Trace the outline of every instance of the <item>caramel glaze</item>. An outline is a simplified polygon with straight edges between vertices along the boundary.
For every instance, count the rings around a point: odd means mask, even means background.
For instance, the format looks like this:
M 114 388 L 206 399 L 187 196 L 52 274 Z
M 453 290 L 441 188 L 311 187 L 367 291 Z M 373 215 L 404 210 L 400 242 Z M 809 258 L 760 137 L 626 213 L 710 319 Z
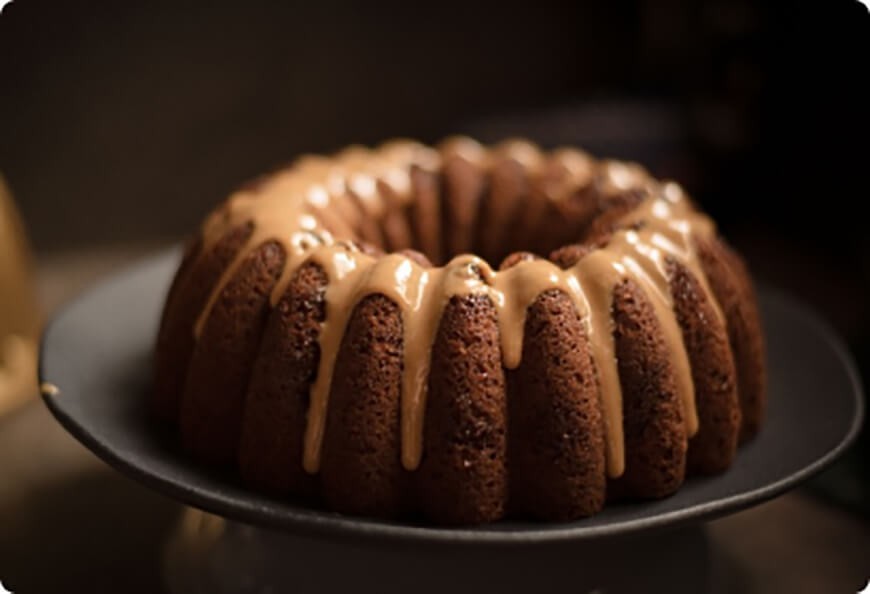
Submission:
M 542 293 L 558 291 L 568 296 L 583 320 L 597 374 L 605 431 L 606 472 L 611 479 L 622 475 L 625 468 L 621 389 L 613 337 L 612 300 L 614 288 L 627 279 L 643 289 L 654 307 L 672 363 L 688 437 L 698 432 L 698 422 L 691 370 L 670 291 L 669 267 L 674 261 L 685 267 L 706 290 L 707 282 L 694 247 L 696 240 L 711 238 L 716 232 L 710 219 L 696 211 L 677 184 L 656 182 L 638 165 L 595 160 L 578 149 L 560 149 L 546 153 L 526 141 L 513 140 L 487 149 L 467 137 L 449 139 L 435 149 L 410 141 L 393 141 L 373 150 L 352 146 L 332 158 L 309 156 L 253 186 L 240 190 L 206 220 L 202 233 L 204 254 L 234 229 L 250 224 L 252 232 L 211 292 L 195 325 L 194 337 L 198 339 L 217 299 L 249 254 L 268 241 L 283 246 L 287 261 L 270 297 L 273 308 L 283 296 L 296 270 L 309 261 L 318 264 L 327 275 L 326 314 L 319 336 L 320 357 L 316 377 L 311 387 L 302 465 L 308 473 L 318 473 L 335 361 L 354 306 L 373 293 L 385 296 L 399 307 L 403 326 L 403 342 L 400 421 L 402 466 L 409 471 L 417 468 L 423 455 L 424 418 L 432 348 L 444 308 L 453 297 L 471 295 L 488 297 L 497 312 L 503 367 L 514 370 L 521 362 L 526 311 Z M 460 253 L 441 266 L 430 266 L 401 252 L 375 256 L 360 247 L 367 240 L 396 251 L 413 246 L 408 219 L 383 225 L 396 212 L 412 213 L 416 175 L 440 176 L 445 166 L 458 163 L 483 177 L 509 164 L 523 173 L 528 181 L 531 206 L 516 206 L 516 195 L 498 222 L 503 228 L 524 229 L 523 237 L 529 241 L 550 210 L 566 213 L 575 239 L 587 231 L 594 218 L 614 205 L 622 205 L 608 224 L 606 241 L 590 246 L 583 257 L 565 269 L 546 259 L 526 258 L 499 272 L 478 256 Z M 487 254 L 497 253 L 498 235 L 467 211 L 458 220 L 444 222 L 461 235 L 450 243 L 468 248 L 474 228 L 487 230 L 483 238 Z M 624 208 L 627 194 L 636 197 L 630 208 Z M 724 323 L 721 311 L 713 304 L 714 314 Z M 426 254 L 437 262 L 440 254 Z

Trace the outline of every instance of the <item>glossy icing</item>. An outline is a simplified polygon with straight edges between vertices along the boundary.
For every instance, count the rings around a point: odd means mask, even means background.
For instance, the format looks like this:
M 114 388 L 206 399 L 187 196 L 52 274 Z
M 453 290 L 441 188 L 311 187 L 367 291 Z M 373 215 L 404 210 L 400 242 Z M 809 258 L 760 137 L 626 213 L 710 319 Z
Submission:
M 354 145 L 331 158 L 307 156 L 254 186 L 239 191 L 208 218 L 203 227 L 204 253 L 234 227 L 252 223 L 252 234 L 212 292 L 193 330 L 198 337 L 219 295 L 251 252 L 269 240 L 282 245 L 286 264 L 270 298 L 273 307 L 287 290 L 297 269 L 310 259 L 321 266 L 329 280 L 325 291 L 326 317 L 319 336 L 320 360 L 316 378 L 311 387 L 303 464 L 309 473 L 318 472 L 333 368 L 353 307 L 369 294 L 383 294 L 397 304 L 402 314 L 404 341 L 401 416 L 402 465 L 410 471 L 418 467 L 424 451 L 423 430 L 431 350 L 444 308 L 452 297 L 471 294 L 486 295 L 497 309 L 503 364 L 508 369 L 520 366 L 526 311 L 542 292 L 557 289 L 570 296 L 585 325 L 598 375 L 606 432 L 607 475 L 618 478 L 624 470 L 622 399 L 614 346 L 611 303 L 614 286 L 629 278 L 642 288 L 653 304 L 672 362 L 688 435 L 693 435 L 698 427 L 691 371 L 670 294 L 668 263 L 671 258 L 689 268 L 702 284 L 707 283 L 694 250 L 694 238 L 716 232 L 710 219 L 697 212 L 677 184 L 656 182 L 640 166 L 612 161 L 597 161 L 577 149 L 560 149 L 546 154 L 527 141 L 511 140 L 489 149 L 466 137 L 455 137 L 432 149 L 411 141 L 393 141 L 373 150 Z M 512 159 L 521 165 L 530 180 L 541 179 L 545 167 L 560 170 L 557 184 L 541 189 L 547 200 L 557 203 L 594 183 L 600 204 L 630 190 L 644 193 L 640 204 L 618 219 L 606 242 L 565 270 L 545 259 L 524 260 L 498 272 L 477 255 L 457 254 L 444 266 L 425 267 L 399 252 L 375 257 L 358 249 L 365 218 L 380 222 L 389 208 L 403 208 L 413 201 L 412 166 L 437 174 L 445 161 L 459 158 L 486 172 L 499 159 Z

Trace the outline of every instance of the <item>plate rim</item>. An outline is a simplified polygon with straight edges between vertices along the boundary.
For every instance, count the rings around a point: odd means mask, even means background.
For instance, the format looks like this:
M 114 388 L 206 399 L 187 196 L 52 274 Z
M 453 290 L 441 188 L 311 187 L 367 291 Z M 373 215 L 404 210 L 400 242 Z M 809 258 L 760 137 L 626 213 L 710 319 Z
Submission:
M 58 308 L 44 328 L 40 339 L 38 372 L 42 399 L 54 417 L 74 438 L 116 471 L 180 503 L 237 521 L 311 537 L 391 543 L 509 546 L 515 545 L 574 542 L 621 536 L 636 532 L 674 527 L 695 521 L 706 521 L 745 509 L 772 499 L 826 469 L 855 442 L 863 424 L 865 409 L 862 381 L 850 352 L 832 326 L 802 301 L 778 289 L 756 285 L 756 289 L 763 298 L 800 316 L 829 347 L 848 377 L 855 413 L 847 431 L 835 446 L 813 462 L 781 479 L 750 490 L 646 517 L 586 527 L 576 522 L 559 527 L 552 523 L 540 524 L 546 528 L 510 529 L 510 523 L 498 523 L 473 527 L 447 527 L 406 524 L 342 514 L 273 499 L 278 505 L 289 505 L 279 515 L 248 500 L 241 505 L 220 492 L 204 493 L 200 488 L 151 473 L 126 459 L 66 411 L 57 393 L 46 388 L 46 350 L 48 342 L 59 321 L 77 304 L 88 299 L 99 288 L 134 275 L 145 265 L 180 254 L 178 247 L 158 252 L 98 281 Z

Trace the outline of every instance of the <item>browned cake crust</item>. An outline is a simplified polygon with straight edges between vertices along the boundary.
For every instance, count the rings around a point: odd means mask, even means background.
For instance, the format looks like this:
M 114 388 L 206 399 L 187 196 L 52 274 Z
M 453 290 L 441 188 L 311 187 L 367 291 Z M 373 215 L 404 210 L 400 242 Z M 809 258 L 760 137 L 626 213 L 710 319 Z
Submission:
M 546 154 L 523 142 L 489 151 L 460 142 L 443 151 L 435 169 L 429 155 L 406 166 L 404 186 L 375 179 L 376 197 L 348 189 L 317 221 L 336 241 L 311 233 L 302 239 L 322 243 L 324 257 L 299 256 L 294 227 L 255 217 L 264 202 L 288 220 L 299 214 L 275 202 L 273 177 L 264 178 L 221 207 L 189 246 L 168 295 L 157 343 L 152 411 L 165 421 L 177 423 L 184 448 L 200 461 L 236 466 L 248 485 L 284 496 L 303 497 L 335 511 L 381 517 L 420 515 L 436 524 L 459 525 L 498 520 L 507 514 L 557 521 L 593 515 L 610 499 L 663 497 L 677 491 L 687 473 L 720 473 L 732 464 L 738 443 L 757 433 L 765 410 L 764 346 L 754 289 L 743 262 L 697 215 L 689 259 L 684 248 L 665 251 L 660 281 L 628 270 L 622 257 L 646 258 L 632 246 L 656 229 L 671 233 L 656 216 L 696 216 L 681 192 L 652 182 L 641 168 L 597 161 L 578 151 Z M 418 426 L 406 406 L 410 372 L 421 374 Z M 457 255 L 474 251 L 502 264 L 497 272 L 476 257 Z M 346 276 L 363 289 L 333 291 Z M 352 149 L 354 159 L 364 159 L 365 150 Z
M 182 398 L 179 418 L 184 446 L 199 458 L 217 463 L 232 463 L 236 462 L 245 399 L 253 363 L 259 348 L 262 331 L 269 314 L 269 295 L 283 267 L 285 257 L 281 246 L 272 241 L 254 250 L 241 265 L 238 272 L 221 293 L 216 302 L 191 355 L 188 374 Z
M 740 442 L 745 441 L 756 434 L 763 420 L 764 412 L 766 379 L 764 365 L 764 345 L 757 302 L 751 280 L 741 259 L 718 238 L 707 241 L 697 240 L 699 255 L 712 292 L 726 318 L 729 341 L 736 367 L 738 391 L 741 413 Z
M 320 473 L 324 498 L 333 509 L 344 512 L 378 516 L 396 515 L 402 507 L 404 472 L 401 465 L 399 420 L 403 340 L 401 314 L 397 305 L 382 295 L 372 295 L 363 299 L 355 308 L 346 329 L 333 376 Z
M 598 194 L 590 183 L 575 190 L 562 200 L 550 201 L 547 213 L 539 242 L 544 253 L 578 240 L 578 230 L 586 229 L 590 223 L 597 215 L 602 203 Z
M 647 198 L 644 192 L 637 190 L 629 190 L 613 194 L 605 203 L 599 203 L 594 217 L 584 236 L 584 243 L 592 243 L 601 242 L 603 237 L 610 235 L 618 224 L 621 217 L 629 213 Z
M 508 373 L 508 402 L 510 446 L 509 454 L 511 475 L 510 490 L 512 508 L 517 512 L 549 520 L 565 520 L 594 514 L 603 507 L 605 499 L 604 428 L 600 408 L 595 371 L 582 321 L 571 300 L 560 291 L 550 291 L 538 297 L 527 313 L 522 362 L 518 369 Z
M 473 233 L 478 213 L 478 205 L 487 188 L 488 178 L 478 168 L 461 156 L 455 156 L 448 159 L 444 164 L 442 173 L 444 193 L 443 224 L 442 229 L 448 231 L 443 236 L 446 245 L 447 253 L 454 255 L 472 252 L 474 241 Z
M 379 193 L 384 199 L 386 206 L 386 211 L 382 220 L 381 227 L 386 243 L 385 247 L 387 252 L 396 252 L 413 246 L 412 232 L 405 207 L 393 189 L 381 181 L 378 188 Z
M 766 399 L 766 377 L 764 349 L 764 340 L 756 290 L 745 262 L 741 256 L 722 240 L 725 253 L 741 288 L 743 306 L 734 316 L 742 318 L 742 322 L 734 324 L 735 328 L 742 328 L 742 334 L 733 336 L 732 342 L 735 346 L 735 357 L 740 357 L 744 362 L 746 370 L 739 379 L 742 385 L 740 392 L 744 397 L 740 399 L 744 420 L 741 430 L 741 440 L 749 439 L 759 431 L 764 419 Z
M 183 283 L 192 267 L 202 252 L 202 238 L 197 238 L 188 241 L 184 249 L 182 260 L 176 275 L 173 279 L 166 297 L 165 305 L 163 313 L 161 317 L 161 330 L 163 330 L 166 324 L 166 318 L 171 315 Z M 162 340 L 159 336 L 157 340 Z
M 194 342 L 192 333 L 188 331 L 191 322 L 181 323 L 178 301 L 181 299 L 188 303 L 192 302 L 183 287 L 191 269 L 202 250 L 202 238 L 196 238 L 187 244 L 179 269 L 170 286 L 162 314 L 153 364 L 155 381 L 152 398 L 149 403 L 153 415 L 166 422 L 173 423 L 177 421 L 177 409 L 186 374 L 176 373 L 177 369 L 186 370 L 189 354 L 192 350 Z
M 654 498 L 669 495 L 679 488 L 685 475 L 687 439 L 681 403 L 678 399 L 670 356 L 661 338 L 662 332 L 652 306 L 643 291 L 630 280 L 625 280 L 616 287 L 613 298 L 613 317 L 615 346 L 623 397 L 623 411 L 626 461 L 624 474 L 610 484 L 611 497 Z
M 316 495 L 319 491 L 317 477 L 306 473 L 302 466 L 303 438 L 309 401 L 310 386 L 317 372 L 320 350 L 317 341 L 321 326 L 326 317 L 324 294 L 328 280 L 324 271 L 314 262 L 301 267 L 295 274 L 287 290 L 271 314 L 262 338 L 260 353 L 255 362 L 246 399 L 239 452 L 239 466 L 243 478 L 251 484 L 278 494 Z
M 213 289 L 222 275 L 251 233 L 251 225 L 245 225 L 230 232 L 219 241 L 209 253 L 201 253 L 199 247 L 186 266 L 181 268 L 173 284 L 177 288 L 172 291 L 172 295 L 164 310 L 155 353 L 155 386 L 151 403 L 152 408 L 157 415 L 172 422 L 177 422 L 181 399 L 188 373 L 190 360 L 196 342 L 193 331 L 193 327 Z
M 549 198 L 549 183 L 560 175 L 549 167 L 545 167 L 536 177 L 529 180 L 529 187 L 519 210 L 508 233 L 508 245 L 512 247 L 518 247 L 538 253 L 545 253 L 549 250 L 542 244 L 547 242 L 542 239 L 542 229 L 550 211 Z
M 481 203 L 481 211 L 487 215 L 478 217 L 475 252 L 480 254 L 489 261 L 498 261 L 508 249 L 507 241 L 511 239 L 507 233 L 515 224 L 529 190 L 529 183 L 523 167 L 515 159 L 498 159 L 494 165 L 490 174 L 490 191 L 484 194 Z
M 505 378 L 500 355 L 496 312 L 488 298 L 479 296 L 452 297 L 444 311 L 432 350 L 432 361 L 426 409 L 425 456 L 414 475 L 417 498 L 426 517 L 443 524 L 465 524 L 491 521 L 504 515 L 508 494 Z
M 736 454 L 738 436 L 741 418 L 737 390 L 735 369 L 726 330 L 698 281 L 685 266 L 671 260 L 668 264 L 675 310 L 691 365 L 699 423 L 698 432 L 689 440 L 688 461 L 688 472 L 709 473 L 721 472 L 730 466 Z
M 410 209 L 411 225 L 414 237 L 413 248 L 425 254 L 435 263 L 443 263 L 443 244 L 440 225 L 435 223 L 442 220 L 442 209 L 440 197 L 441 191 L 440 176 L 413 165 L 410 171 L 410 181 L 415 199 L 411 202 Z

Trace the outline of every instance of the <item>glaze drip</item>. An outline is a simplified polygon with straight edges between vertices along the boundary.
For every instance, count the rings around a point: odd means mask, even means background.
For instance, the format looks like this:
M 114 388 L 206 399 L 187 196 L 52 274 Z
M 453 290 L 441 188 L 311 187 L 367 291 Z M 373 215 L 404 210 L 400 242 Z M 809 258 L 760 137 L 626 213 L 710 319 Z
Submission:
M 510 370 L 521 364 L 526 311 L 543 292 L 557 289 L 570 297 L 586 327 L 597 372 L 605 424 L 607 475 L 618 478 L 625 469 L 621 390 L 614 345 L 611 306 L 614 287 L 629 278 L 644 290 L 654 307 L 672 361 L 688 436 L 698 431 L 698 421 L 690 367 L 670 292 L 668 264 L 672 259 L 686 266 L 706 288 L 706 280 L 694 249 L 694 239 L 716 233 L 711 220 L 696 211 L 676 183 L 656 183 L 640 166 L 612 161 L 596 161 L 581 151 L 563 148 L 546 154 L 526 141 L 511 140 L 489 149 L 464 136 L 447 140 L 436 150 L 411 141 L 393 141 L 374 150 L 354 145 L 332 158 L 307 156 L 256 186 L 238 191 L 203 224 L 204 253 L 231 230 L 250 223 L 252 234 L 212 291 L 193 331 L 199 337 L 216 300 L 247 258 L 258 247 L 271 240 L 283 246 L 286 264 L 270 298 L 273 306 L 283 297 L 297 269 L 312 260 L 326 272 L 326 319 L 319 334 L 320 357 L 317 375 L 311 387 L 302 465 L 308 473 L 318 473 L 333 369 L 353 308 L 368 295 L 382 294 L 400 306 L 404 343 L 401 401 L 401 462 L 408 471 L 419 467 L 424 451 L 423 434 L 431 351 L 445 306 L 454 296 L 486 295 L 497 309 L 503 365 Z M 599 209 L 606 209 L 609 200 L 629 190 L 643 191 L 645 198 L 627 214 L 617 220 L 607 242 L 565 270 L 545 259 L 523 260 L 503 271 L 494 271 L 486 261 L 469 254 L 458 255 L 441 267 L 425 267 L 398 252 L 375 258 L 357 247 L 365 221 L 381 222 L 390 208 L 409 206 L 413 199 L 411 172 L 413 166 L 436 174 L 448 159 L 463 159 L 486 172 L 501 158 L 519 162 L 529 180 L 541 180 L 547 168 L 560 170 L 558 182 L 540 190 L 555 205 L 581 189 L 595 185 Z

